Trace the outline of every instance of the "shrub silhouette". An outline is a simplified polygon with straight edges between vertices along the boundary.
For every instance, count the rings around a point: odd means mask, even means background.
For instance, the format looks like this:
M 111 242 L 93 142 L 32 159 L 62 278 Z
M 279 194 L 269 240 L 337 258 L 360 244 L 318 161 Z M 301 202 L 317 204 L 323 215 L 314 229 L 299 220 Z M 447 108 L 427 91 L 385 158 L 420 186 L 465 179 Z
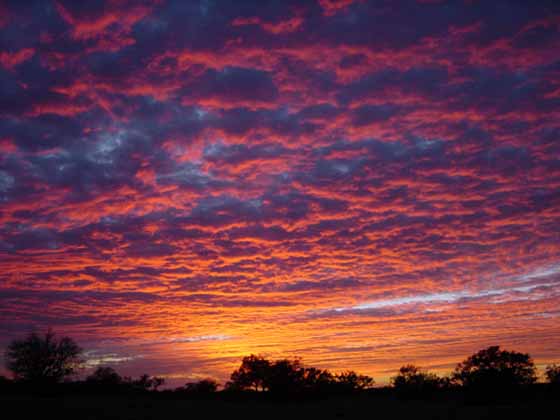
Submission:
M 491 346 L 476 353 L 469 357 L 463 362 L 458 364 L 452 376 L 452 380 L 456 383 L 471 388 L 477 388 L 480 390 L 486 390 L 490 388 L 499 389 L 516 387 L 533 384 L 536 380 L 536 370 L 533 362 L 528 354 L 520 353 L 513 351 L 500 350 L 500 346 Z
M 86 378 L 85 383 L 90 387 L 92 387 L 95 392 L 119 392 L 126 391 L 126 388 L 129 386 L 117 372 L 116 370 L 108 366 L 99 366 L 93 373 Z
M 545 376 L 547 380 L 548 383 L 556 385 L 560 385 L 560 366 L 555 364 L 553 364 L 546 367 Z
M 100 366 L 90 375 L 86 378 L 86 382 L 99 386 L 110 387 L 115 387 L 121 385 L 123 382 L 123 378 L 111 367 L 106 367 Z
M 373 378 L 365 375 L 360 375 L 353 371 L 349 370 L 336 375 L 335 376 L 335 382 L 340 390 L 348 392 L 357 391 L 369 388 L 373 386 L 374 382 Z
M 333 385 L 335 382 L 335 376 L 327 370 L 324 370 L 312 367 L 304 368 L 303 377 L 304 387 L 306 391 L 321 393 L 333 391 Z
M 147 374 L 143 374 L 136 380 L 129 378 L 125 378 L 125 382 L 134 390 L 147 391 L 158 391 L 156 390 L 166 382 L 163 377 L 152 376 Z
M 186 383 L 182 391 L 189 393 L 196 394 L 208 394 L 216 392 L 219 386 L 218 382 L 215 380 L 210 378 L 206 378 L 196 382 Z
M 401 367 L 398 374 L 391 378 L 391 383 L 397 392 L 401 394 L 420 394 L 433 392 L 446 386 L 448 382 L 444 379 L 439 377 L 435 374 L 423 371 L 415 365 L 409 364 Z
M 83 360 L 79 357 L 82 350 L 70 337 L 55 338 L 55 334 L 50 328 L 43 337 L 35 333 L 29 334 L 25 339 L 12 341 L 8 346 L 5 353 L 6 367 L 13 373 L 14 379 L 34 383 L 56 383 L 76 373 L 77 370 L 83 366 Z
M 165 382 L 164 378 L 145 374 L 136 379 L 127 376 L 121 377 L 112 367 L 104 366 L 100 366 L 90 375 L 86 378 L 85 383 L 91 387 L 97 392 L 109 392 L 130 393 L 152 391 L 157 391 Z

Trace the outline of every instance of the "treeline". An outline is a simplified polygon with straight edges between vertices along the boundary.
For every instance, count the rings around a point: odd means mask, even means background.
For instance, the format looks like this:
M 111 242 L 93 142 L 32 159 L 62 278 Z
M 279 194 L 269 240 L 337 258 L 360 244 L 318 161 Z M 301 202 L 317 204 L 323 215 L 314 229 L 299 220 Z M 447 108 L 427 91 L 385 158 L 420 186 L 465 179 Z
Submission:
M 79 393 L 125 394 L 136 393 L 152 393 L 201 397 L 215 395 L 219 390 L 221 394 L 238 395 L 242 394 L 277 395 L 326 395 L 356 393 L 374 388 L 374 378 L 350 370 L 332 374 L 329 370 L 304 366 L 300 359 L 269 360 L 259 355 L 251 355 L 243 358 L 240 366 L 231 375 L 229 381 L 222 386 L 215 380 L 210 378 L 188 383 L 178 388 L 161 390 L 165 382 L 164 378 L 145 374 L 137 378 L 122 376 L 111 366 L 99 366 L 83 380 L 69 380 L 84 368 L 86 362 L 81 358 L 82 350 L 70 337 L 56 338 L 54 333 L 50 330 L 43 336 L 33 333 L 21 340 L 14 340 L 7 348 L 5 354 L 6 368 L 12 372 L 13 379 L 0 377 L 0 391 L 5 393 L 32 392 L 42 392 L 62 389 Z M 439 376 L 413 365 L 404 365 L 391 380 L 389 390 L 400 396 L 411 397 L 435 395 L 458 390 L 482 394 L 511 393 L 521 390 L 526 390 L 537 382 L 537 369 L 529 354 L 503 350 L 498 346 L 492 346 L 475 353 L 457 365 L 454 371 L 446 376 Z M 560 365 L 549 365 L 544 374 L 549 389 L 560 390 Z
M 231 374 L 230 381 L 225 384 L 225 389 L 231 391 L 245 391 L 249 390 L 276 393 L 307 393 L 312 392 L 339 393 L 360 391 L 372 387 L 374 383 L 374 379 L 366 375 L 362 375 L 350 370 L 335 374 L 329 371 L 312 367 L 304 367 L 300 359 L 284 359 L 273 361 L 268 360 L 261 356 L 251 355 L 243 358 L 241 366 Z

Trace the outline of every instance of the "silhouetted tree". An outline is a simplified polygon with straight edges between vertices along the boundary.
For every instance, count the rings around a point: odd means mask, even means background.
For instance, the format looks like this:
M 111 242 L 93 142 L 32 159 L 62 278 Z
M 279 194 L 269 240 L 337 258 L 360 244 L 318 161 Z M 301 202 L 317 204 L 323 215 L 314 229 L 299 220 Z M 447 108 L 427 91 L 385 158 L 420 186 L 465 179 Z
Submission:
M 86 382 L 98 385 L 112 387 L 120 385 L 123 383 L 123 378 L 111 367 L 107 367 L 99 366 L 93 373 L 86 378 Z
M 529 354 L 520 353 L 513 351 L 500 350 L 500 346 L 491 346 L 476 353 L 469 357 L 463 362 L 458 364 L 452 376 L 453 381 L 463 386 L 481 389 L 496 388 L 494 389 L 515 387 L 525 385 L 533 384 L 536 380 L 536 370 L 533 362 Z
M 270 362 L 261 356 L 251 355 L 243 358 L 241 366 L 231 374 L 230 381 L 226 385 L 229 390 L 245 390 L 252 389 L 256 391 L 265 391 L 267 388 L 266 379 L 269 373 L 270 367 Z
M 553 364 L 546 367 L 545 375 L 548 383 L 558 385 L 560 385 L 560 366 L 555 364 Z
M 422 371 L 421 369 L 414 365 L 409 364 L 401 367 L 398 374 L 391 379 L 391 383 L 396 390 L 401 393 L 408 393 L 412 394 L 430 392 L 442 388 L 446 385 L 446 380 L 437 376 L 436 374 Z
M 327 370 L 324 370 L 312 367 L 304 368 L 303 377 L 303 381 L 305 390 L 317 392 L 329 392 L 333 390 L 333 385 L 335 382 L 335 377 L 332 373 Z
M 293 360 L 283 359 L 271 363 L 264 380 L 265 388 L 272 392 L 281 393 L 285 393 L 299 391 L 304 387 L 304 370 L 300 360 L 298 359 Z
M 79 357 L 82 350 L 71 338 L 67 337 L 56 339 L 53 331 L 49 329 L 43 337 L 31 332 L 25 339 L 12 341 L 8 346 L 5 353 L 6 366 L 13 374 L 15 379 L 35 383 L 56 383 L 73 374 L 83 365 L 83 360 Z
M 136 380 L 131 380 L 130 378 L 126 378 L 126 382 L 127 382 L 134 388 L 140 390 L 151 391 L 155 391 L 166 382 L 163 377 L 151 376 L 147 374 L 143 374 Z
M 349 371 L 336 375 L 331 374 L 328 370 L 323 370 L 312 367 L 304 367 L 300 359 L 281 359 L 272 362 L 260 356 L 251 355 L 243 359 L 241 367 L 232 373 L 230 382 L 226 384 L 226 390 L 253 390 L 268 391 L 278 394 L 305 392 L 347 392 L 360 390 L 371 387 L 374 382 L 372 377 L 360 375 L 353 371 Z
M 335 378 L 336 382 L 341 390 L 349 392 L 352 391 L 357 391 L 369 388 L 373 386 L 374 382 L 374 378 L 364 375 L 360 375 L 353 371 L 349 370 L 336 375 Z
M 189 393 L 203 394 L 207 394 L 216 392 L 219 386 L 218 382 L 215 380 L 210 378 L 206 378 L 196 382 L 186 383 L 183 390 Z

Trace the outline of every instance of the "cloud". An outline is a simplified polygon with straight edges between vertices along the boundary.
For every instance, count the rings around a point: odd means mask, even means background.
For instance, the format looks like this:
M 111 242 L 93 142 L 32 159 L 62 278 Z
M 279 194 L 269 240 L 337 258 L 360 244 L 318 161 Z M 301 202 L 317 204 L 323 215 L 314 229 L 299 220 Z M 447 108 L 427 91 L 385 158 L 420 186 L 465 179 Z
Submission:
M 4 52 L 0 53 L 0 64 L 9 70 L 13 70 L 17 66 L 25 61 L 29 60 L 33 56 L 35 52 L 32 48 L 26 48 L 12 53 L 8 52 Z
M 260 106 L 265 107 L 276 99 L 278 94 L 277 89 L 273 81 L 267 73 L 262 71 L 238 67 L 227 67 L 219 71 L 209 70 L 186 86 L 182 92 L 182 104 L 196 103 L 221 108 L 233 108 L 241 106 L 246 106 L 250 108 L 254 106 Z

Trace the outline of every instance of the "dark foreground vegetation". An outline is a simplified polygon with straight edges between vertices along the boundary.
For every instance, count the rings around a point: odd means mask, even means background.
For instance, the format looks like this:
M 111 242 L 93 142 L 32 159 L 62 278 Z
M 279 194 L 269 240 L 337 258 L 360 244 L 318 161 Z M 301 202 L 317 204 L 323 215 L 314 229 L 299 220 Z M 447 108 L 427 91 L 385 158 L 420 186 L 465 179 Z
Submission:
M 83 367 L 82 350 L 69 336 L 58 339 L 50 330 L 43 336 L 33 334 L 11 343 L 5 353 L 6 367 L 13 373 L 13 379 L 0 377 L 0 401 L 3 413 L 15 418 L 35 418 L 39 417 L 101 419 L 186 418 L 337 418 L 380 417 L 424 419 L 545 418 L 558 411 L 557 402 L 560 395 L 560 366 L 549 365 L 544 373 L 545 383 L 537 383 L 537 371 L 529 355 L 492 346 L 475 353 L 461 362 L 449 376 L 441 377 L 412 365 L 404 365 L 392 379 L 390 386 L 373 388 L 374 378 L 351 371 L 336 373 L 304 365 L 299 359 L 284 359 L 272 361 L 257 355 L 246 356 L 224 386 L 209 378 L 173 389 L 162 389 L 164 378 L 144 374 L 137 378 L 123 377 L 110 366 L 99 366 L 82 380 L 71 380 Z
M 521 398 L 485 401 L 470 400 L 460 393 L 448 393 L 429 398 L 399 398 L 389 389 L 372 389 L 355 394 L 323 396 L 309 399 L 277 399 L 266 393 L 232 394 L 221 391 L 203 398 L 183 397 L 164 391 L 141 394 L 107 395 L 81 394 L 61 394 L 48 397 L 23 395 L 0 396 L 4 418 L 25 419 L 51 418 L 58 419 L 211 419 L 334 419 L 338 418 L 359 419 L 469 419 L 542 419 L 555 418 L 558 408 L 558 399 L 546 390 L 537 389 Z

